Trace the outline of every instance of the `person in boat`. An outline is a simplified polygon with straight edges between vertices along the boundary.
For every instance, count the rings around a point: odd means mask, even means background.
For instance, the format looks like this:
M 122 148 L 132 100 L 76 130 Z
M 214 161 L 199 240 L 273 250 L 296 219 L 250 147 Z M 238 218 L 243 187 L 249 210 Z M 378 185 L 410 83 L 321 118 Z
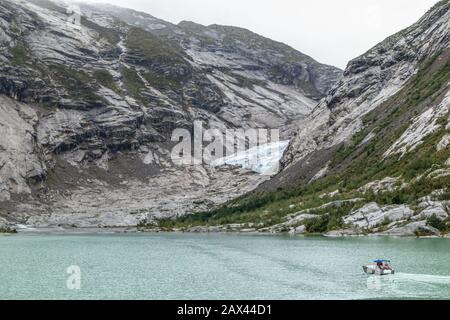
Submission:
M 378 267 L 381 272 L 384 268 L 383 265 L 384 264 L 380 261 L 377 261 L 377 269 Z
M 383 260 L 379 259 L 381 260 L 373 260 L 372 262 L 365 266 L 363 266 L 363 270 L 368 274 L 378 274 L 382 275 L 387 274 L 393 274 L 394 270 L 391 265 L 389 260 Z
M 387 270 L 392 270 L 392 266 L 391 268 L 389 261 L 385 260 L 380 260 L 376 261 L 376 264 L 380 271 Z
M 383 268 L 386 270 L 392 270 L 392 268 L 389 262 L 387 260 L 384 264 Z

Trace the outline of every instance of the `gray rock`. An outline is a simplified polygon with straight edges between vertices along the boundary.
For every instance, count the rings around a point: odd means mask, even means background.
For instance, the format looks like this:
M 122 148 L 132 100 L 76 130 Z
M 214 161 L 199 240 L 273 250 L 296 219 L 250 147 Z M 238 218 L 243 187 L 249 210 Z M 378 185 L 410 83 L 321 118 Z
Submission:
M 420 203 L 418 207 L 422 209 L 419 214 L 413 217 L 414 220 L 420 220 L 428 218 L 434 215 L 438 217 L 439 219 L 444 220 L 448 218 L 448 215 L 446 206 L 444 202 L 432 201 L 426 201 Z
M 0 94 L 0 134 L 0 201 L 6 201 L 11 199 L 11 193 L 21 194 L 22 193 L 28 194 L 32 192 L 29 186 L 29 181 L 39 181 L 45 178 L 47 168 L 41 156 L 41 151 L 39 147 L 36 143 L 36 137 L 35 126 L 37 122 L 37 116 L 36 111 L 24 104 L 15 101 Z
M 300 223 L 301 222 L 308 219 L 312 219 L 317 217 L 319 216 L 315 214 L 301 213 L 302 214 L 292 215 L 291 214 L 292 218 L 290 218 L 285 222 L 279 225 L 282 226 L 289 226 Z
M 358 189 L 359 192 L 365 193 L 369 191 L 371 191 L 375 193 L 391 191 L 394 190 L 394 187 L 397 182 L 398 184 L 399 178 L 387 177 L 385 179 L 373 181 L 369 183 Z
M 170 161 L 171 133 L 176 128 L 192 129 L 193 120 L 202 120 L 207 128 L 229 129 L 242 128 L 280 128 L 282 140 L 292 137 L 295 120 L 303 119 L 326 92 L 341 76 L 341 70 L 320 64 L 311 58 L 287 46 L 239 28 L 216 26 L 207 27 L 185 23 L 177 26 L 146 14 L 112 6 L 80 4 L 84 17 L 79 27 L 68 24 L 65 3 L 55 2 L 49 8 L 45 1 L 24 1 L 2 0 L 0 6 L 0 114 L 0 215 L 10 220 L 35 226 L 117 227 L 134 225 L 143 219 L 181 215 L 208 209 L 253 189 L 268 178 L 234 168 L 213 169 L 203 167 L 193 168 L 176 166 Z M 163 58 L 141 44 L 146 41 L 168 55 Z
M 438 236 L 440 234 L 439 230 L 436 229 L 432 227 L 426 225 L 426 221 L 420 221 L 416 222 L 413 222 L 401 227 L 397 227 L 383 232 L 381 233 L 382 235 L 397 236 L 415 236 L 418 234 L 430 234 Z
M 410 208 L 404 205 L 390 206 L 381 207 L 375 203 L 369 203 L 364 206 L 360 209 L 353 212 L 343 218 L 345 224 L 351 225 L 353 228 L 366 229 L 371 229 L 383 223 L 387 220 L 390 222 L 402 220 L 410 218 L 414 213 Z
M 450 146 L 450 134 L 446 134 L 440 141 L 437 145 L 436 147 L 437 151 L 441 151 L 445 149 L 449 144 Z
M 306 227 L 303 225 L 299 226 L 295 228 L 292 228 L 289 232 L 289 234 L 295 235 L 300 234 L 305 234 L 306 232 Z
M 350 236 L 356 236 L 361 234 L 361 233 L 354 229 L 342 229 L 340 230 L 336 230 L 330 231 L 324 234 L 325 237 L 334 238 Z

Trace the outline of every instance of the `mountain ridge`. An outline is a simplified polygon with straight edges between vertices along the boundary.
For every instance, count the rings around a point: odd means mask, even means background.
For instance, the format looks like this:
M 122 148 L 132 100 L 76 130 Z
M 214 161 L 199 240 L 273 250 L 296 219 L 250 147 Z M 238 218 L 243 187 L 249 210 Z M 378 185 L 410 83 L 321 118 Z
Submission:
M 296 120 L 307 115 L 330 84 L 342 76 L 339 69 L 321 65 L 313 60 L 303 61 L 302 54 L 294 50 L 278 53 L 278 45 L 253 33 L 255 43 L 265 47 L 251 46 L 235 40 L 233 34 L 224 33 L 225 43 L 186 30 L 142 12 L 110 6 L 78 3 L 81 13 L 78 24 L 73 24 L 73 9 L 57 1 L 41 0 L 22 1 L 0 0 L 0 94 L 3 116 L 0 121 L 3 134 L 0 138 L 0 220 L 4 223 L 19 223 L 32 226 L 134 226 L 144 219 L 162 216 L 180 215 L 216 205 L 252 189 L 267 178 L 238 168 L 177 167 L 170 161 L 171 133 L 176 128 L 192 129 L 194 120 L 204 121 L 206 128 L 230 129 L 239 128 L 280 128 L 282 139 L 290 139 L 294 130 Z
M 416 23 L 383 42 L 349 63 L 343 77 L 306 118 L 299 123 L 300 128 L 284 155 L 280 173 L 270 180 L 263 183 L 254 191 L 215 209 L 174 220 L 164 220 L 152 226 L 197 231 L 219 231 L 288 232 L 292 234 L 321 233 L 330 236 L 375 235 L 438 236 L 447 234 L 450 229 L 450 169 L 449 131 L 450 112 L 450 2 L 441 0 Z

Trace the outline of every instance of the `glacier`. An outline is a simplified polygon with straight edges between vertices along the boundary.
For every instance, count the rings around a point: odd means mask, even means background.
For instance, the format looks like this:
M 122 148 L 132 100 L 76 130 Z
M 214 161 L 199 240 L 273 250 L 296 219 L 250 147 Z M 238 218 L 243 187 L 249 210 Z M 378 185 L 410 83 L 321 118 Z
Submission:
M 231 155 L 212 161 L 211 166 L 215 167 L 224 165 L 239 166 L 243 168 L 261 174 L 268 175 L 277 174 L 279 167 L 279 162 L 290 141 L 286 140 L 284 141 L 279 141 L 261 145 L 250 148 L 248 150 L 237 152 Z

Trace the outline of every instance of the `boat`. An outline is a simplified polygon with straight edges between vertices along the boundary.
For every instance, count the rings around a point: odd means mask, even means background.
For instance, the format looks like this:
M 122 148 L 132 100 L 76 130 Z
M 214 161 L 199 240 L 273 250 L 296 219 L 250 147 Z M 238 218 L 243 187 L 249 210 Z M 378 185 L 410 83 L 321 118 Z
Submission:
M 383 275 L 387 275 L 394 274 L 395 272 L 391 265 L 390 260 L 378 259 L 380 260 L 375 260 L 371 262 L 364 266 L 363 267 L 364 272 L 367 274 Z

